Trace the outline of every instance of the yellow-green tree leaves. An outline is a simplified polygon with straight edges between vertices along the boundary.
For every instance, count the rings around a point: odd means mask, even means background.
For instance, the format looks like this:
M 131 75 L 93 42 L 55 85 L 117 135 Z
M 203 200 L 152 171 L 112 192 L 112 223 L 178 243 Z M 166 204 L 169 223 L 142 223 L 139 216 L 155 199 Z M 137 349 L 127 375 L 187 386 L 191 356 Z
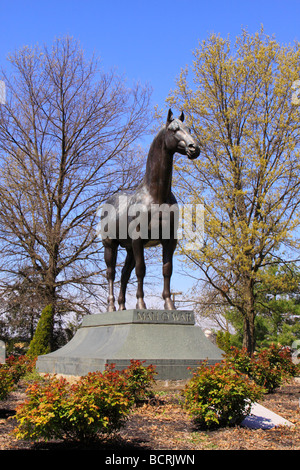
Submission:
M 299 125 L 300 109 L 292 103 L 293 84 L 300 76 L 300 45 L 281 45 L 272 37 L 267 36 L 262 29 L 253 36 L 244 30 L 234 43 L 229 39 L 213 34 L 206 40 L 202 41 L 194 52 L 194 63 L 182 70 L 175 89 L 167 100 L 173 107 L 184 110 L 190 125 L 201 145 L 201 156 L 192 164 L 179 159 L 176 167 L 179 174 L 182 192 L 190 202 L 205 204 L 205 241 L 202 249 L 188 254 L 187 260 L 200 268 L 211 285 L 220 291 L 230 304 L 239 310 L 244 319 L 244 344 L 251 353 L 255 346 L 254 320 L 255 316 L 255 284 L 259 281 L 260 271 L 269 256 L 276 254 L 284 247 L 295 248 L 298 243 L 293 231 L 299 225 L 299 211 L 300 169 L 299 150 L 300 132 Z

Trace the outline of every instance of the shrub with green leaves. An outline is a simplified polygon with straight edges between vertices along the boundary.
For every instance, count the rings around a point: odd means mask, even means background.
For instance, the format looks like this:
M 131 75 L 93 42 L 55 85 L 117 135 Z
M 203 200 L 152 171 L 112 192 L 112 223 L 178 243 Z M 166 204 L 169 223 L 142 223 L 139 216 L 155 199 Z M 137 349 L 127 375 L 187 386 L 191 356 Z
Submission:
M 285 348 L 278 344 L 272 344 L 272 345 L 257 352 L 251 357 L 245 349 L 240 349 L 232 347 L 227 354 L 226 358 L 226 362 L 239 371 L 246 374 L 251 378 L 259 385 L 265 388 L 268 393 L 272 392 L 284 382 L 297 375 L 298 371 L 297 366 L 293 363 L 291 353 L 289 349 Z
M 232 368 L 224 361 L 209 367 L 205 362 L 193 373 L 193 376 L 187 384 L 183 393 L 184 401 L 183 406 L 190 414 L 197 425 L 203 428 L 209 428 L 223 426 L 230 426 L 240 424 L 246 416 L 250 414 L 252 404 L 262 396 L 263 390 L 246 376 L 241 374 Z
M 68 400 L 66 408 L 66 418 L 72 423 L 72 428 L 76 427 L 75 436 L 78 440 L 90 440 L 99 433 L 111 433 L 121 428 L 124 424 L 134 403 L 133 397 L 131 395 L 125 378 L 123 374 L 113 368 L 108 368 L 103 373 L 99 372 L 90 373 L 82 378 L 78 383 L 72 386 L 72 393 Z
M 21 439 L 36 440 L 41 439 L 48 440 L 52 438 L 76 440 L 83 442 L 92 441 L 98 434 L 110 433 L 119 429 L 124 423 L 134 403 L 134 395 L 126 377 L 127 373 L 115 370 L 114 365 L 109 365 L 104 372 L 94 372 L 80 378 L 73 386 L 64 378 L 46 376 L 44 381 L 34 383 L 27 388 L 27 400 L 16 409 L 16 417 L 19 426 L 14 430 L 16 437 Z
M 0 400 L 6 399 L 11 391 L 13 391 L 15 387 L 18 383 L 27 373 L 32 371 L 34 367 L 35 363 L 35 359 L 29 358 L 25 356 L 21 356 L 17 357 L 13 356 L 9 356 L 3 364 L 0 364 Z
M 33 383 L 26 389 L 27 400 L 16 408 L 16 417 L 19 423 L 18 427 L 13 431 L 17 438 L 37 440 L 41 438 L 49 439 L 53 436 L 60 436 L 61 422 L 61 412 L 62 404 L 67 398 L 69 390 L 69 383 L 63 378 L 59 379 L 55 377 L 51 378 L 46 376 L 43 381 Z
M 1 364 L 0 367 L 0 400 L 5 400 L 8 396 L 10 392 L 14 389 L 14 383 L 12 375 L 9 370 L 5 365 L 6 364 Z
M 12 378 L 15 384 L 17 384 L 21 378 L 25 376 L 27 373 L 32 372 L 35 366 L 36 360 L 36 358 L 25 356 L 27 355 L 17 356 L 10 355 L 6 360 L 6 366 L 9 370 L 12 376 Z
M 152 392 L 151 389 L 155 381 L 154 377 L 157 373 L 154 366 L 152 365 L 147 366 L 143 365 L 146 361 L 131 360 L 131 365 L 126 369 L 122 371 L 126 379 L 127 385 L 129 389 L 130 394 L 133 398 L 135 402 L 141 401 L 146 399 L 150 397 Z

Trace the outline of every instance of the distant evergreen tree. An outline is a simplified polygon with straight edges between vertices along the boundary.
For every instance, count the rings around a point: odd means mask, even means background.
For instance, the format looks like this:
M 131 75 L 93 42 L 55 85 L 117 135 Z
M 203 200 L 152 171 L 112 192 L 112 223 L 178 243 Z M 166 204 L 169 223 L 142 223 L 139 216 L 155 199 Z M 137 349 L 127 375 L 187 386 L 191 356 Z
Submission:
M 53 309 L 52 305 L 47 305 L 43 310 L 40 318 L 35 332 L 32 340 L 30 343 L 27 355 L 37 357 L 35 356 L 46 354 L 51 352 L 51 346 L 53 326 Z

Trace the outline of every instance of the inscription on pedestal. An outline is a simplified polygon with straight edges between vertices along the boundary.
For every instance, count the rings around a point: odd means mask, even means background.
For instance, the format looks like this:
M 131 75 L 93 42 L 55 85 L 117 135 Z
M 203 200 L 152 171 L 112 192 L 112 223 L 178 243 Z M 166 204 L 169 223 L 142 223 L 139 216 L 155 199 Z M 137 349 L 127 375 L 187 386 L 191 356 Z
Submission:
M 179 324 L 183 324 L 194 325 L 194 316 L 193 312 L 189 311 L 180 311 L 172 310 L 174 311 L 160 310 L 152 310 L 135 310 L 133 320 L 134 323 L 158 323 Z
M 195 325 L 194 313 L 192 311 L 184 310 L 176 310 L 140 309 L 130 309 L 132 310 L 111 312 L 102 314 L 92 315 L 88 315 L 84 318 L 81 326 L 83 327 L 106 326 L 113 325 L 136 324 L 134 323 L 143 324 L 160 324 Z

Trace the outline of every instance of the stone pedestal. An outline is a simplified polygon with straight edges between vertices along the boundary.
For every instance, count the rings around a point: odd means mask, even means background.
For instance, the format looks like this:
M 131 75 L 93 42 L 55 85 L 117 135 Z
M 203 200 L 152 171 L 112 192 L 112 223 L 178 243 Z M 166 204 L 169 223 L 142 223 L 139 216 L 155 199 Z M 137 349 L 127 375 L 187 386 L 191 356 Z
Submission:
M 6 359 L 5 344 L 5 342 L 1 340 L 0 341 L 0 364 L 3 363 L 5 363 Z
M 208 364 L 213 364 L 222 360 L 222 351 L 207 339 L 200 327 L 196 326 L 193 312 L 182 310 L 130 310 L 91 315 L 84 317 L 82 324 L 71 341 L 60 349 L 52 353 L 38 357 L 37 370 L 42 373 L 53 373 L 78 376 L 85 375 L 89 372 L 104 370 L 106 364 L 115 363 L 117 369 L 121 370 L 130 365 L 130 359 L 146 360 L 145 365 L 154 364 L 156 368 L 158 380 L 185 380 L 191 376 L 191 372 L 188 368 L 196 368 L 202 361 L 207 360 Z

